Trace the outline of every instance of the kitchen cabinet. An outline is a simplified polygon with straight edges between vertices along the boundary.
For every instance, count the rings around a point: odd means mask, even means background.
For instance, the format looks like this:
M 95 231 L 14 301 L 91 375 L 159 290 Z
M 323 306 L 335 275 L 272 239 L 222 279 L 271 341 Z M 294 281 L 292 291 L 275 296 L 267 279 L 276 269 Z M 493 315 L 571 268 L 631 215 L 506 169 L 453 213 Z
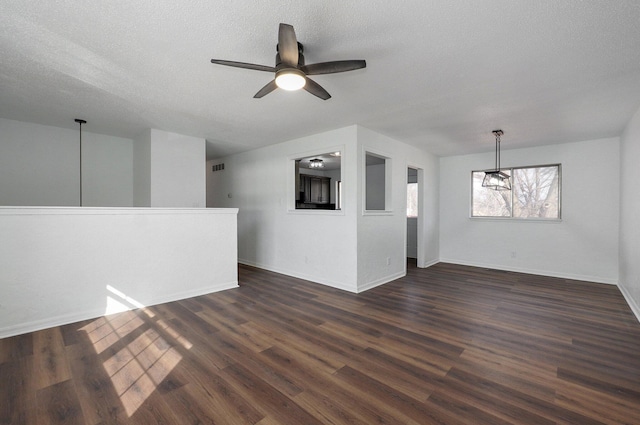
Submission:
M 330 204 L 330 197 L 331 179 L 328 177 L 300 174 L 299 177 L 299 199 L 296 204 L 296 208 L 320 208 L 331 209 L 335 207 L 333 204 Z

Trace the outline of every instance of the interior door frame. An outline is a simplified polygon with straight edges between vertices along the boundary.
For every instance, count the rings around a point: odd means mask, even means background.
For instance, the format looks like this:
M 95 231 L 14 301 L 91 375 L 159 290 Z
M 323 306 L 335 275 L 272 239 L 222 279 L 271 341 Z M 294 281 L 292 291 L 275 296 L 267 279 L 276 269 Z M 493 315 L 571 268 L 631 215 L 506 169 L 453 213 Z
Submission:
M 417 248 L 416 252 L 417 262 L 417 267 L 421 268 L 425 268 L 424 249 L 425 251 L 424 242 L 424 223 L 425 219 L 424 214 L 424 170 L 420 167 L 409 163 L 406 168 L 405 177 L 405 186 L 409 184 L 408 177 L 408 173 L 409 169 L 417 170 L 418 198 L 417 236 Z M 406 222 L 405 225 L 405 229 L 404 258 L 407 258 L 407 244 L 408 236 Z M 407 201 L 405 197 L 405 206 Z

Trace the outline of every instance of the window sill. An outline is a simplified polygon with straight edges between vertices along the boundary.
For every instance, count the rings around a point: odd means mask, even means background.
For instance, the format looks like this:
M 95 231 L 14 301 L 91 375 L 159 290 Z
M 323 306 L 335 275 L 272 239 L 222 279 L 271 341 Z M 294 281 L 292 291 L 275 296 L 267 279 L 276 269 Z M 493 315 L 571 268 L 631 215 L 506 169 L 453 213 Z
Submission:
M 542 223 L 557 224 L 562 222 L 562 218 L 551 218 L 547 219 L 539 218 L 523 218 L 501 217 L 469 217 L 470 220 L 487 221 L 498 221 L 521 222 L 529 222 Z
M 330 210 L 322 209 L 316 209 L 310 208 L 308 209 L 288 209 L 287 212 L 288 214 L 297 215 L 325 215 L 342 216 L 346 215 L 343 209 Z
M 394 214 L 395 213 L 391 210 L 366 210 L 361 214 L 364 216 L 389 216 Z

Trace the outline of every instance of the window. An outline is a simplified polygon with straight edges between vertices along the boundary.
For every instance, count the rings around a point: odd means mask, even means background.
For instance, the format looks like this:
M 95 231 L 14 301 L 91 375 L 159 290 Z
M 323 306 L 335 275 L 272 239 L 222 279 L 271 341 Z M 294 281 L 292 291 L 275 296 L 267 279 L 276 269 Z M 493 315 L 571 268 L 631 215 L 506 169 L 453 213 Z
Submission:
M 407 188 L 407 218 L 414 218 L 418 216 L 418 183 L 408 183 Z
M 485 175 L 484 171 L 472 171 L 472 204 L 471 213 L 472 217 L 499 217 L 521 219 L 561 219 L 561 164 L 550 165 L 510 168 L 500 170 L 511 176 L 512 190 L 508 191 L 494 190 L 482 187 L 482 181 Z

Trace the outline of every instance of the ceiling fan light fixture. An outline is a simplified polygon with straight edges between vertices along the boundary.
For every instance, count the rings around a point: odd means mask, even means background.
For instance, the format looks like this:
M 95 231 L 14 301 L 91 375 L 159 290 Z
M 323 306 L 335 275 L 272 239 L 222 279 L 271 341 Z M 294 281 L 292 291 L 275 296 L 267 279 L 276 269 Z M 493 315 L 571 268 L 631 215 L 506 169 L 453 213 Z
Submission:
M 276 72 L 275 82 L 278 87 L 285 90 L 289 91 L 293 91 L 298 90 L 304 87 L 306 82 L 305 74 L 301 70 L 293 68 L 287 68 Z
M 323 100 L 327 100 L 332 97 L 324 88 L 307 76 L 339 73 L 366 68 L 366 60 L 347 60 L 324 62 L 306 65 L 303 54 L 303 45 L 297 39 L 293 26 L 280 22 L 278 34 L 278 42 L 276 46 L 276 56 L 275 67 L 249 63 L 216 59 L 212 59 L 210 63 L 234 67 L 275 73 L 275 79 L 271 80 L 253 96 L 257 99 L 261 98 L 279 88 L 290 91 L 298 90 L 303 88 L 309 93 Z

